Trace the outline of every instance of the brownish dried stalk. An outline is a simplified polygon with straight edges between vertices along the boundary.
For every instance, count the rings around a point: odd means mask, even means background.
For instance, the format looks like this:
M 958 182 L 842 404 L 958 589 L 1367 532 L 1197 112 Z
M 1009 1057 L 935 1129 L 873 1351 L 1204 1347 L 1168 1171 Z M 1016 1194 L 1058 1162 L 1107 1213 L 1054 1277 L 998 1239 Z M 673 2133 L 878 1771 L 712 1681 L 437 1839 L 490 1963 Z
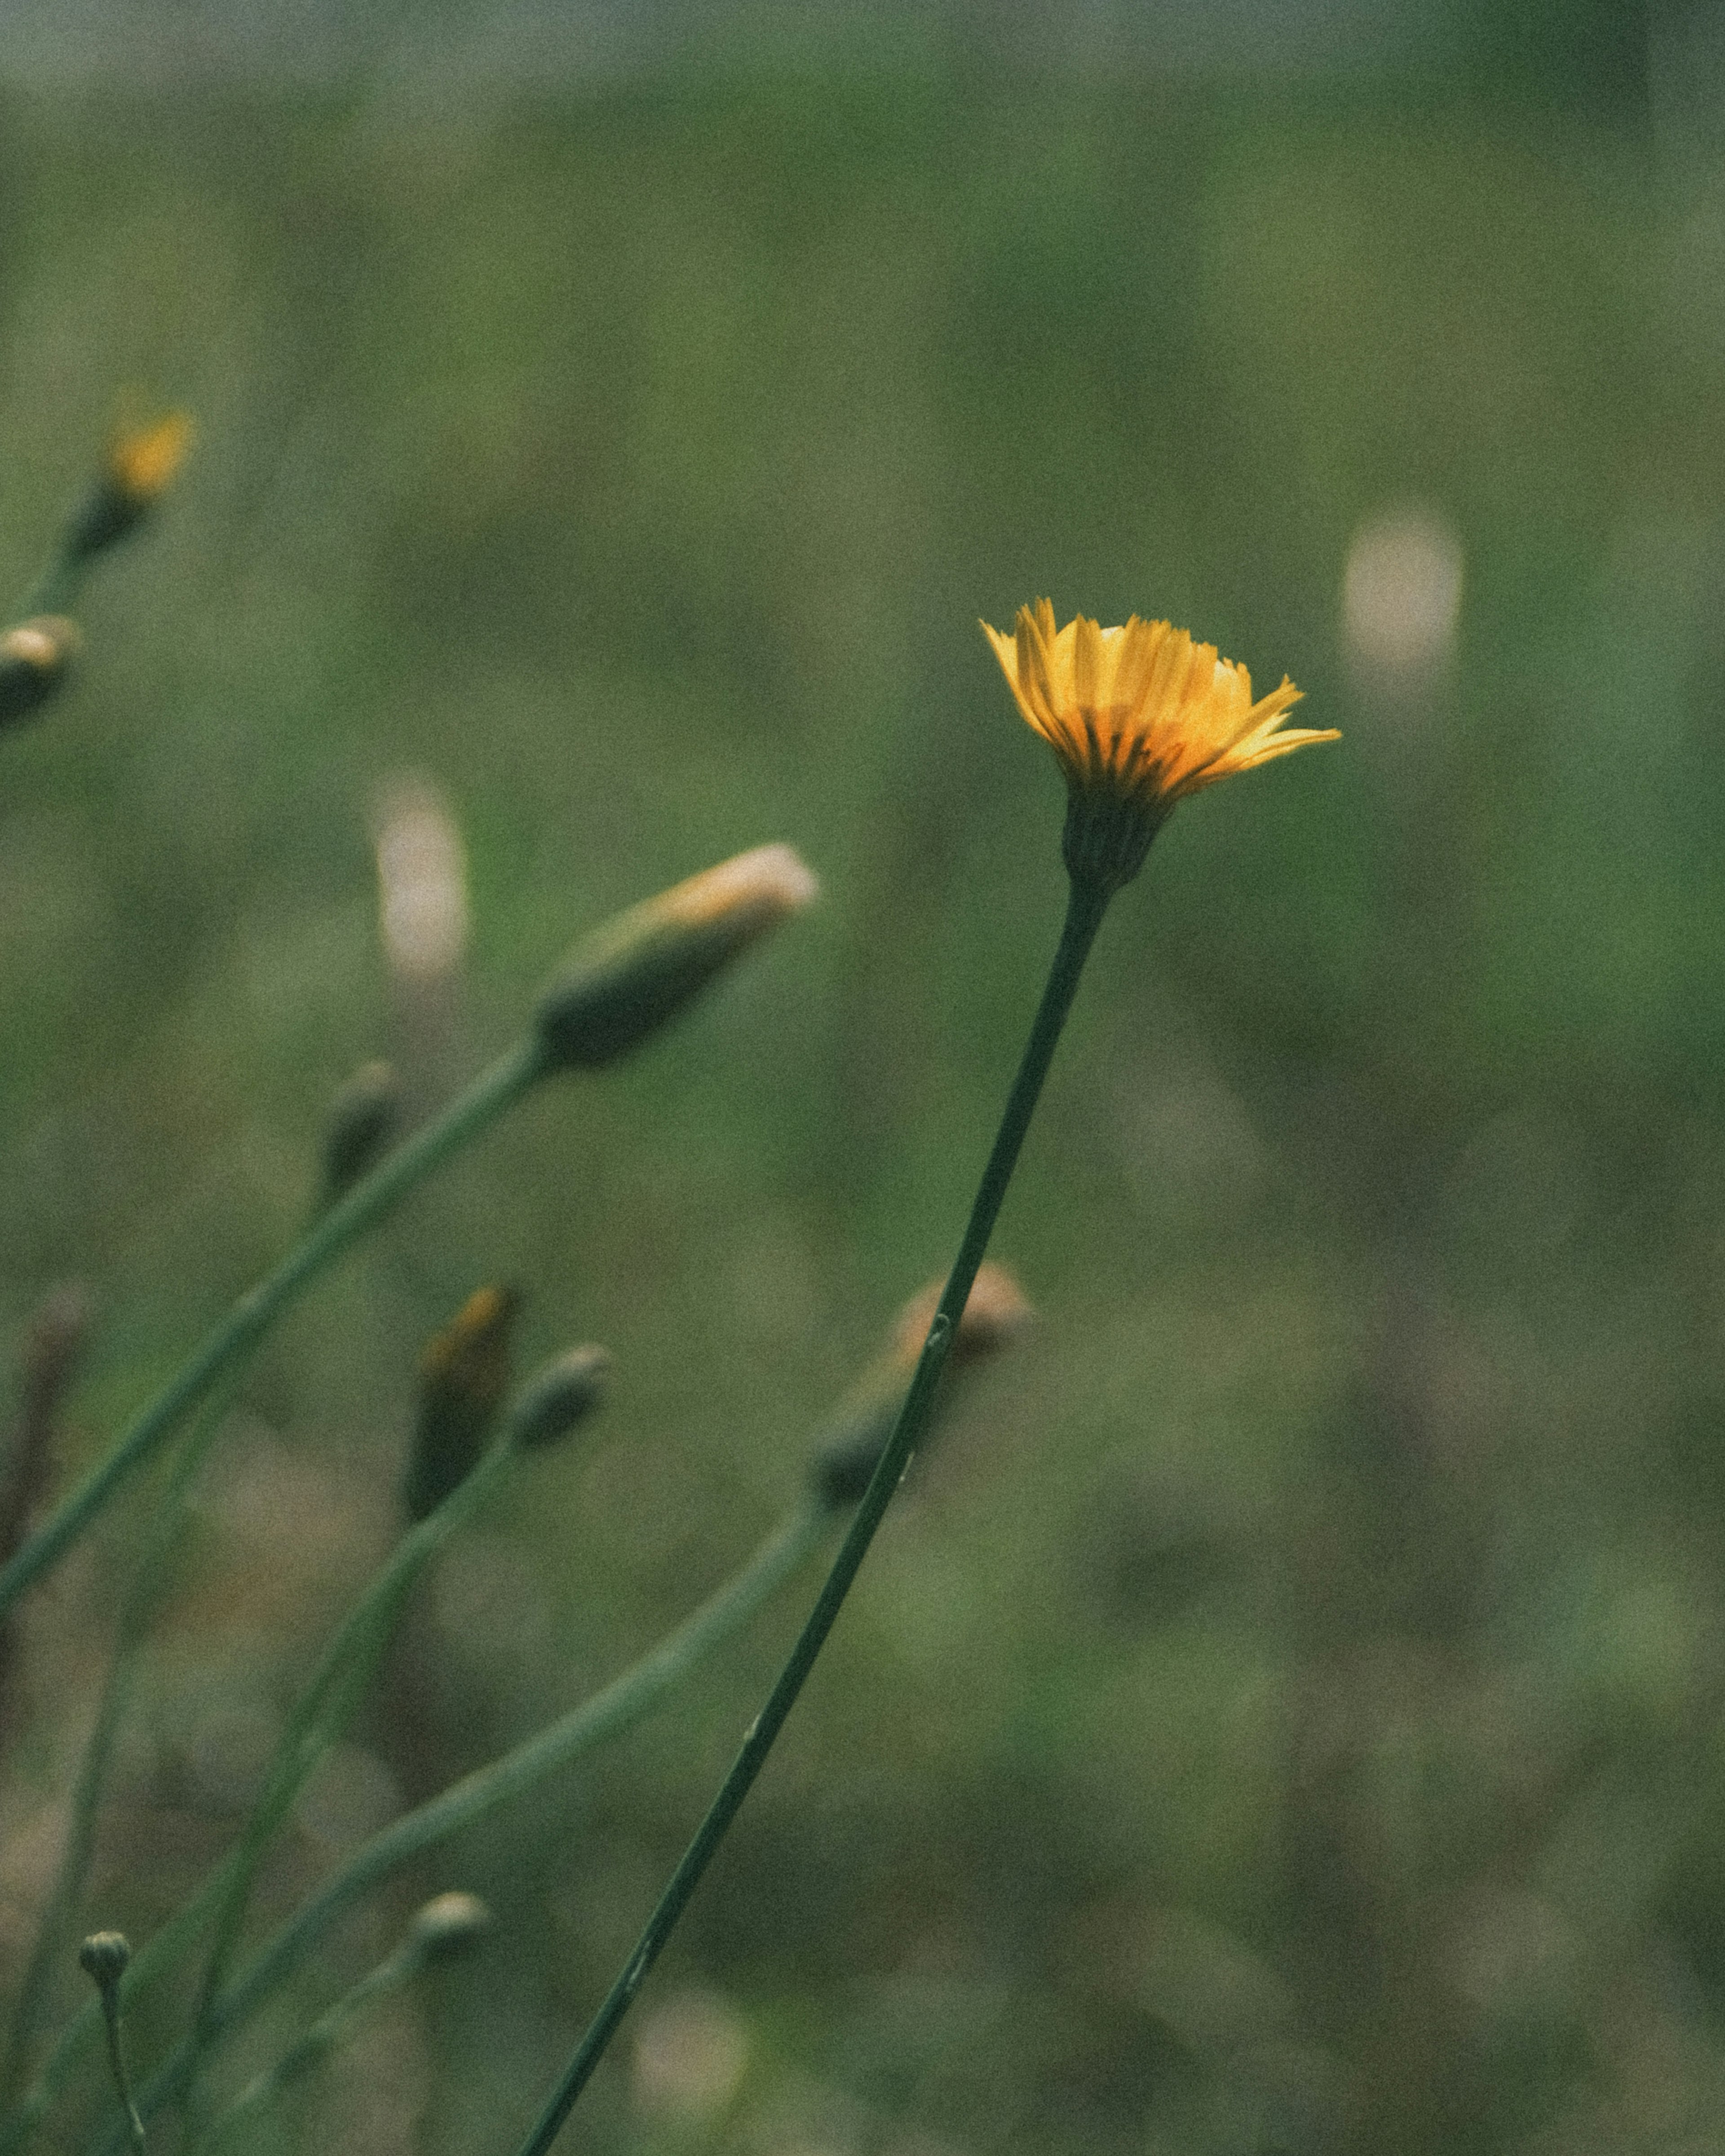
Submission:
M 54 1288 L 41 1303 L 30 1323 L 18 1368 L 19 1411 L 0 1476 L 0 1563 L 4 1563 L 22 1544 L 30 1518 L 45 1491 L 62 1401 L 74 1375 L 89 1328 L 91 1306 L 85 1290 L 77 1282 L 66 1282 Z M 12 1623 L 0 1620 L 0 1743 L 9 1727 L 8 1697 L 15 1636 Z

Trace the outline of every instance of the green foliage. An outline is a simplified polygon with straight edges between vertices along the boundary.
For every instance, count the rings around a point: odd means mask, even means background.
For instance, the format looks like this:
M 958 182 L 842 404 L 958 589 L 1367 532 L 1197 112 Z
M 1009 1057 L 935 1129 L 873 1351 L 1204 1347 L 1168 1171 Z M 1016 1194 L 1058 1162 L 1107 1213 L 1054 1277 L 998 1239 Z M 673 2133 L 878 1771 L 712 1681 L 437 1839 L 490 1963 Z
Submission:
M 325 1106 L 357 1064 L 387 1053 L 422 1113 L 516 1037 L 536 993 L 582 931 L 740 848 L 792 840 L 822 875 L 824 901 L 633 1064 L 544 1091 L 349 1262 L 253 1372 L 207 1485 L 106 1822 L 90 1927 L 143 1943 L 229 1840 L 335 1617 L 394 1533 L 413 1369 L 421 1340 L 480 1278 L 526 1289 L 521 1365 L 603 1339 L 616 1367 L 602 1438 L 449 1548 L 362 1740 L 345 1748 L 261 1886 L 280 1914 L 400 1806 L 474 1767 L 613 1675 L 746 1553 L 803 1473 L 802 1437 L 867 1356 L 889 1312 L 949 1258 L 1050 949 L 1063 898 L 1057 773 L 1012 710 L 975 625 L 1047 591 L 1063 613 L 1170 614 L 1345 730 L 1316 752 L 1183 806 L 1104 930 L 998 1243 L 1045 1314 L 1009 1378 L 989 1373 L 894 1517 L 732 1845 L 569 2144 L 667 2155 L 947 2147 L 957 2156 L 1141 2156 L 1141 2151 L 1642 2149 L 1716 2133 L 1725 2069 L 1725 761 L 1718 176 L 1606 121 L 1137 78 L 637 83 L 419 110 L 379 92 L 340 107 L 205 90 L 182 98 L 12 95 L 0 131 L 8 485 L 0 491 L 0 567 L 20 594 L 84 481 L 117 383 L 195 410 L 200 446 L 162 515 L 80 602 L 80 668 L 47 711 L 0 742 L 0 1314 L 21 1338 L 44 1287 L 76 1275 L 100 1306 L 64 1440 L 64 1480 L 113 1436 L 230 1301 L 292 1241 L 316 1195 Z M 783 1651 L 788 1609 L 673 1714 L 472 1835 L 305 1974 L 269 2041 L 278 2050 L 383 1950 L 420 1892 L 481 1892 L 498 1913 L 470 1968 L 376 2039 L 400 2095 L 381 2123 L 351 2087 L 280 2129 L 309 2147 L 510 2145 L 631 1938 Z M 0 1802 L 8 1970 L 27 1955 L 52 1815 L 141 1515 L 107 1523 L 27 1627 Z M 1367 518 L 1422 503 L 1456 535 L 1465 563 L 1448 670 L 1415 690 L 1350 655 L 1338 600 L 1348 547 Z M 432 995 L 392 977 L 379 953 L 371 854 L 377 789 L 429 774 L 465 837 L 475 924 L 464 969 Z M 140 2081 L 183 2030 L 186 2001 L 162 2001 L 129 2026 Z

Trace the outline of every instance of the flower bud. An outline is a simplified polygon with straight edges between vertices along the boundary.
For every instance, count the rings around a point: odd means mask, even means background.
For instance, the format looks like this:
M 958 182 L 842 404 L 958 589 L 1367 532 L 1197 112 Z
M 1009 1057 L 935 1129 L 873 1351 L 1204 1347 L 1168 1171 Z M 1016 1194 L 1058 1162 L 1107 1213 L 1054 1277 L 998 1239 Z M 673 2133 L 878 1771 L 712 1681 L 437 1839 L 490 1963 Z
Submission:
M 421 1906 L 413 1917 L 408 1933 L 409 1943 L 428 1958 L 439 1958 L 462 1951 L 487 1929 L 492 1922 L 490 1909 L 481 1898 L 468 1892 L 451 1891 L 439 1894 Z
M 896 1319 L 885 1351 L 857 1383 L 817 1443 L 811 1466 L 812 1485 L 822 1502 L 836 1508 L 858 1502 L 866 1489 L 882 1449 L 891 1434 L 939 1303 L 945 1281 L 932 1281 L 906 1305 Z M 1035 1314 L 1010 1271 L 995 1264 L 984 1263 L 977 1276 L 948 1356 L 944 1385 L 931 1431 L 952 1404 L 951 1380 L 999 1352 L 1023 1332 Z
M 464 1481 L 475 1464 L 509 1385 L 511 1335 L 520 1299 L 512 1289 L 489 1286 L 476 1291 L 446 1327 L 433 1337 L 422 1356 L 414 1434 L 402 1496 L 409 1517 L 424 1519 Z
M 193 429 L 189 414 L 176 410 L 145 429 L 122 433 L 111 442 L 102 475 L 74 513 L 64 536 L 64 552 L 70 561 L 81 563 L 126 536 L 151 512 L 157 502 L 175 478 L 190 448 Z
M 526 1450 L 557 1444 L 600 1404 L 611 1365 L 610 1353 L 601 1347 L 588 1345 L 571 1349 L 547 1363 L 518 1391 L 509 1409 L 506 1426 L 508 1441 Z
M 0 633 L 0 729 L 30 716 L 63 687 L 82 640 L 75 624 L 64 616 L 42 615 L 23 621 Z
M 330 1103 L 322 1148 L 323 1204 L 333 1204 L 373 1167 L 395 1137 L 403 1107 L 401 1086 L 391 1065 L 380 1060 L 364 1063 L 336 1092 Z
M 739 855 L 613 918 L 585 939 L 539 1002 L 534 1023 L 552 1068 L 599 1068 L 631 1050 L 675 1015 L 712 978 L 764 934 L 807 905 L 818 893 L 817 880 L 792 848 L 773 844 Z
M 80 1965 L 102 1992 L 109 1992 L 119 1983 L 129 1965 L 132 1953 L 125 1935 L 116 1931 L 104 1931 L 90 1935 L 83 1941 L 78 1953 Z

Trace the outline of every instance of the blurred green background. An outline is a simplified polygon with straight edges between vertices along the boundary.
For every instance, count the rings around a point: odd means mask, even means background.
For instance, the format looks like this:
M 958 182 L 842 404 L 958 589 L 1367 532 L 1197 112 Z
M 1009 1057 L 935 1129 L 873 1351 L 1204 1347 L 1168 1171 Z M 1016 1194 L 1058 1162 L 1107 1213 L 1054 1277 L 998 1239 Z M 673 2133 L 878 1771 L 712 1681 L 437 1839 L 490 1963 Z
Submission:
M 1063 616 L 1171 615 L 1346 738 L 1183 807 L 1105 931 L 997 1240 L 1042 1314 L 919 1467 L 773 1763 L 567 2138 L 572 2148 L 681 2156 L 1163 2156 L 1163 2151 L 1703 2151 L 1725 2136 L 1725 44 L 1710 13 L 1529 7 L 263 17 L 18 8 L 0 42 L 0 567 L 21 594 L 122 410 L 196 413 L 195 459 L 157 521 L 90 585 L 75 685 L 0 750 L 0 1331 L 13 1357 L 56 1282 L 75 1280 L 95 1312 L 61 1476 L 96 1457 L 305 1216 L 330 1091 L 363 1058 L 393 1057 L 424 1113 L 512 1038 L 572 938 L 608 911 L 764 840 L 788 839 L 824 883 L 824 900 L 634 1063 L 538 1097 L 325 1284 L 273 1339 L 202 1491 L 127 1732 L 88 1922 L 147 1936 L 232 1832 L 317 1642 L 396 1532 L 396 1492 L 421 1343 L 480 1282 L 526 1296 L 522 1365 L 579 1338 L 617 1358 L 611 1404 L 450 1550 L 368 1721 L 309 1797 L 265 1907 L 278 1910 L 404 1804 L 608 1677 L 753 1546 L 801 1484 L 809 1430 L 952 1250 L 1058 927 L 1061 790 L 974 625 L 1049 593 Z M 237 2075 L 379 1952 L 420 1893 L 469 1886 L 499 1919 L 479 1956 L 383 2016 L 276 2125 L 280 2147 L 507 2150 L 535 2113 L 676 1855 L 813 1591 L 799 1584 L 670 1713 L 463 1842 L 348 1927 L 254 2041 Z M 0 1794 L 0 1958 L 15 1973 L 147 1494 L 139 1491 L 37 1598 Z M 413 974 L 380 937 L 377 840 L 406 810 L 465 862 L 437 966 Z M 177 2007 L 133 2033 L 146 2062 L 178 2033 Z

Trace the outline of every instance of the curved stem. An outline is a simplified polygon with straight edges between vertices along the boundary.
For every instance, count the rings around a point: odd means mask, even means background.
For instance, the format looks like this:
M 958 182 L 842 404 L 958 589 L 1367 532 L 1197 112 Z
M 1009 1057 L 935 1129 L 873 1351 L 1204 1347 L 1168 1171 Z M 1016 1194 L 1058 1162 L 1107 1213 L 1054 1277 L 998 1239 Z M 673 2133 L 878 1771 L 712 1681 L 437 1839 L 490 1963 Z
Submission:
M 0 1615 L 85 1532 L 124 1481 L 151 1458 L 184 1414 L 205 1396 L 218 1378 L 250 1349 L 313 1281 L 403 1196 L 496 1121 L 547 1069 L 544 1051 L 531 1035 L 486 1071 L 443 1113 L 389 1155 L 322 1217 L 274 1271 L 243 1296 L 156 1399 L 136 1417 L 106 1460 L 90 1474 L 0 1572 Z
M 644 1717 L 708 1656 L 745 1625 L 819 1544 L 834 1524 L 831 1508 L 807 1502 L 765 1539 L 747 1562 L 681 1625 L 600 1691 L 502 1756 L 456 1783 L 374 1836 L 282 1928 L 212 2005 L 204 2041 L 213 2043 L 248 2021 L 322 1934 L 355 1902 L 403 1865 Z M 99 2016 L 94 2002 L 69 2025 L 22 2106 L 0 2128 L 0 2151 L 14 2149 L 42 2119 L 98 2030 Z M 211 1905 L 207 1893 L 181 1910 L 136 1956 L 127 1978 L 128 1990 L 145 1984 L 177 1964 L 201 1928 Z M 138 2092 L 139 2109 L 147 2119 L 184 2092 L 203 2047 L 187 2037 Z
M 1088 954 L 1111 894 L 1103 885 L 1074 879 L 1060 943 L 963 1236 L 902 1409 L 820 1594 L 759 1716 L 631 1953 L 521 2149 L 519 2156 L 544 2156 L 672 1932 L 765 1761 L 823 1645 L 932 1411 L 942 1370 L 987 1247 Z

